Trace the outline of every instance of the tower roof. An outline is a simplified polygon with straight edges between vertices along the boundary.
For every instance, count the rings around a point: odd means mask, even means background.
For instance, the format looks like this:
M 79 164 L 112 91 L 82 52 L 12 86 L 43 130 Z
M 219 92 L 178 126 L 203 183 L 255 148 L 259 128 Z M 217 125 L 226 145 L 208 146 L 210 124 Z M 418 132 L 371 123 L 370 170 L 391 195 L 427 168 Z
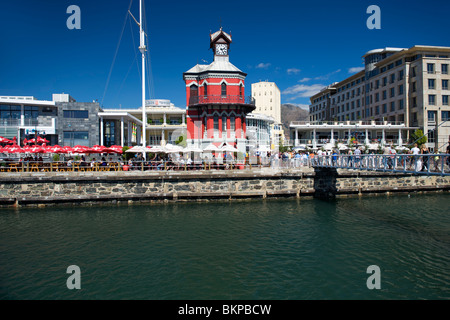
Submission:
M 193 73 L 214 72 L 232 72 L 243 73 L 241 70 L 228 61 L 226 60 L 216 60 L 211 63 L 212 64 L 207 65 L 203 65 L 199 64 L 196 65 L 192 68 L 185 72 L 186 73 Z
M 221 26 L 220 30 L 212 34 L 210 34 L 210 47 L 212 48 L 214 43 L 220 38 L 223 38 L 227 43 L 231 43 L 232 41 L 231 35 L 223 31 Z

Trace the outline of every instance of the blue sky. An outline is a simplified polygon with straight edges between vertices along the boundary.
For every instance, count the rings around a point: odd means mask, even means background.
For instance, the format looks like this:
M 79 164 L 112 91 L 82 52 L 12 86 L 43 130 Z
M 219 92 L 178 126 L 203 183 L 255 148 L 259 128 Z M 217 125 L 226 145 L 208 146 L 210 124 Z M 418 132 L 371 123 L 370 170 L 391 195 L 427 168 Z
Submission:
M 423 1 L 378 0 L 332 1 L 303 1 L 299 0 L 257 1 L 236 0 L 222 1 L 163 1 L 145 0 L 150 66 L 147 98 L 169 99 L 178 107 L 185 108 L 185 89 L 182 74 L 197 63 L 212 62 L 213 54 L 209 47 L 209 33 L 218 30 L 221 24 L 225 32 L 231 32 L 233 41 L 230 52 L 230 62 L 248 74 L 246 81 L 246 96 L 251 94 L 251 83 L 265 80 L 274 81 L 282 92 L 282 103 L 293 103 L 302 106 L 308 105 L 310 96 L 328 84 L 344 79 L 363 66 L 361 57 L 365 52 L 377 48 L 422 45 L 450 46 L 449 23 L 450 1 L 435 0 Z M 86 102 L 97 100 L 106 108 L 137 108 L 141 105 L 140 55 L 136 54 L 139 41 L 138 26 L 126 16 L 131 2 L 131 11 L 138 19 L 139 11 L 139 0 L 104 1 L 72 0 L 48 0 L 34 1 L 17 0 L 0 2 L 0 95 L 26 95 L 49 101 L 52 93 L 70 93 L 77 101 Z M 381 30 L 369 30 L 366 26 L 368 5 L 379 5 L 381 12 Z M 78 5 L 81 10 L 81 30 L 69 30 L 65 24 L 70 15 L 66 13 L 68 5 Z

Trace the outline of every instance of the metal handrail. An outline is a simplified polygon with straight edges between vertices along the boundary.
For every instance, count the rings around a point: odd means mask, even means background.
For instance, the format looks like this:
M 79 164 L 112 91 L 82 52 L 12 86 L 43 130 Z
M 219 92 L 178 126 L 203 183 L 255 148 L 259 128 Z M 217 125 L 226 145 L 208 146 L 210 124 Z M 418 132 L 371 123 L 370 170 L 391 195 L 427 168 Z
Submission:
M 324 167 L 328 168 L 377 171 L 397 173 L 406 173 L 432 175 L 441 175 L 446 176 L 450 175 L 450 154 L 420 154 L 416 155 L 410 154 L 394 154 L 390 155 L 370 154 L 363 154 L 361 155 L 329 155 L 315 156 L 311 161 L 311 167 Z

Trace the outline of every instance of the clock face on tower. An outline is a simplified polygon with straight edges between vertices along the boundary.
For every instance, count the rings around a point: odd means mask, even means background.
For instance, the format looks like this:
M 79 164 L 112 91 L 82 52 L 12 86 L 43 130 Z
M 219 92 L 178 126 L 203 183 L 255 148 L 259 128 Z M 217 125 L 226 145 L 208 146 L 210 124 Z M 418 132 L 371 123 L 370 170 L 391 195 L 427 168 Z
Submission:
M 227 45 L 225 44 L 216 44 L 216 55 L 227 55 Z

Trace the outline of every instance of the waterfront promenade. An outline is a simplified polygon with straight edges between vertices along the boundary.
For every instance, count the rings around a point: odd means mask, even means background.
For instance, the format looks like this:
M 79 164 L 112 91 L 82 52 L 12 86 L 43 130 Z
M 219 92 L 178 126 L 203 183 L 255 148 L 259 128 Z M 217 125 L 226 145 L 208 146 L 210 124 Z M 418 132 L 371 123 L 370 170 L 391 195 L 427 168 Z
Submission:
M 344 196 L 356 196 L 402 192 L 406 193 L 428 191 L 448 191 L 450 187 L 450 176 L 417 174 L 401 172 L 367 171 L 350 169 L 338 169 L 330 167 L 312 167 L 306 166 L 293 168 L 252 166 L 252 169 L 206 170 L 181 170 L 81 171 L 41 172 L 0 172 L 0 206 L 43 206 L 61 204 L 77 204 L 88 205 L 105 203 L 114 204 L 129 204 L 139 202 L 227 200 L 279 198 L 284 197 L 331 199 Z

